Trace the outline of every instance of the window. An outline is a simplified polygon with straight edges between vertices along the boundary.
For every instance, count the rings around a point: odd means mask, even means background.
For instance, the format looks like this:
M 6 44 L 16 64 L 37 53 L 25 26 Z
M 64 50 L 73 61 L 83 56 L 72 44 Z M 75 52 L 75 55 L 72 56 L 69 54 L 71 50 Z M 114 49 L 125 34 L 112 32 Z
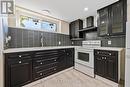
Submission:
M 50 22 L 44 21 L 40 24 L 42 24 L 41 28 L 47 31 L 56 31 L 56 24 Z
M 25 16 L 20 16 L 20 27 L 22 27 L 32 29 L 40 29 L 48 31 L 53 31 L 54 33 L 57 29 L 57 25 L 58 24 L 47 21 L 44 21 L 37 19 Z

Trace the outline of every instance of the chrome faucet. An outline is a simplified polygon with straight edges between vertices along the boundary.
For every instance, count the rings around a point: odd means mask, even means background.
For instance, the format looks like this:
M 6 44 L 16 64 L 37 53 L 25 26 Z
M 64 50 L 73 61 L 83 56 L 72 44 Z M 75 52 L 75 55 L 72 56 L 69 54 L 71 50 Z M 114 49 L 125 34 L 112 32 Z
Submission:
M 41 32 L 41 38 L 40 39 L 42 47 L 44 46 L 43 40 L 44 40 L 43 34 Z
M 5 39 L 6 48 L 7 47 L 9 46 L 9 41 L 11 41 L 11 36 L 7 36 Z

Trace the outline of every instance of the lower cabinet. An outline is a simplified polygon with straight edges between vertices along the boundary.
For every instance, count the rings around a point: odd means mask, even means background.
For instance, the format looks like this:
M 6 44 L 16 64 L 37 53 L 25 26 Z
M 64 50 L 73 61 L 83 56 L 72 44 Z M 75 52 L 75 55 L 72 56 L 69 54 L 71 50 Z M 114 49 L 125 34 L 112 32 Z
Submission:
M 32 70 L 32 63 L 31 54 L 29 53 L 15 53 L 11 54 L 6 54 L 5 57 L 6 57 L 5 61 L 6 59 L 5 64 L 5 86 L 8 87 L 19 87 L 28 83 L 32 81 L 32 74 L 31 76 Z
M 38 80 L 53 74 L 60 71 L 68 68 L 74 66 L 74 49 L 68 48 L 70 49 L 64 49 L 52 50 L 48 50 L 32 52 L 13 53 L 5 54 L 5 87 L 20 87 L 31 82 Z
M 94 72 L 95 74 L 103 77 L 118 83 L 118 51 L 113 51 L 99 50 L 95 50 L 94 53 Z

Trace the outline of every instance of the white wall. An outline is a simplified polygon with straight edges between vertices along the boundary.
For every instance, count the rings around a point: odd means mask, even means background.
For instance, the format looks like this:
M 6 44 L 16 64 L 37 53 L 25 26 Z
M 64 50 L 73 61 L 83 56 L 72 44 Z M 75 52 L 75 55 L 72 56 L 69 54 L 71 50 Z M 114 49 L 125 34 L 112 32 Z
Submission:
M 38 13 L 25 8 L 23 8 L 16 6 L 16 8 L 15 15 L 11 16 L 9 16 L 8 20 L 10 28 L 11 27 L 20 27 L 19 23 L 20 25 L 19 21 L 20 22 L 19 20 L 20 18 L 20 14 L 21 15 L 27 16 L 35 18 L 42 20 L 50 21 L 57 24 L 57 33 L 69 34 L 69 23 L 62 20 L 61 20 L 54 18 L 53 18 L 49 16 Z
M 129 48 L 128 45 L 130 45 L 130 44 L 127 44 L 130 43 L 130 38 L 129 40 L 130 36 L 129 38 L 130 34 L 129 36 L 130 33 L 130 0 L 128 0 L 129 2 L 128 4 L 127 2 L 127 21 L 126 34 L 126 45 L 127 43 L 126 47 L 127 48 L 126 50 L 126 59 L 125 72 L 125 87 L 130 87 L 130 49 L 128 49 Z
M 4 87 L 4 62 L 3 53 L 4 43 L 3 45 L 4 41 L 3 36 L 3 32 L 6 26 L 6 29 L 7 27 L 6 23 L 7 25 L 7 17 L 3 17 L 0 15 L 1 16 L 0 19 L 0 87 Z M 3 26 L 4 22 L 6 22 L 5 26 Z

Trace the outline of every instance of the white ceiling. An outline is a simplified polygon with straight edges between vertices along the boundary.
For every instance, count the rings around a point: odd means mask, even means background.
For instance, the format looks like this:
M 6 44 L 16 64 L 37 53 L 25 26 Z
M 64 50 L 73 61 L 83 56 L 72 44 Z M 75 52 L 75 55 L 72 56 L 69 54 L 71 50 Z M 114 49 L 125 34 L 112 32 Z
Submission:
M 103 7 L 113 3 L 117 1 L 118 0 L 16 0 L 16 5 L 29 9 L 31 9 L 31 10 L 39 12 L 44 14 L 49 15 L 56 18 L 64 20 L 70 22 L 77 19 L 81 18 L 82 19 L 87 17 L 88 16 L 94 15 L 96 14 L 96 10 Z M 46 13 L 41 10 L 50 10 L 51 14 Z M 85 12 L 84 9 L 86 7 L 88 7 L 88 11 Z

